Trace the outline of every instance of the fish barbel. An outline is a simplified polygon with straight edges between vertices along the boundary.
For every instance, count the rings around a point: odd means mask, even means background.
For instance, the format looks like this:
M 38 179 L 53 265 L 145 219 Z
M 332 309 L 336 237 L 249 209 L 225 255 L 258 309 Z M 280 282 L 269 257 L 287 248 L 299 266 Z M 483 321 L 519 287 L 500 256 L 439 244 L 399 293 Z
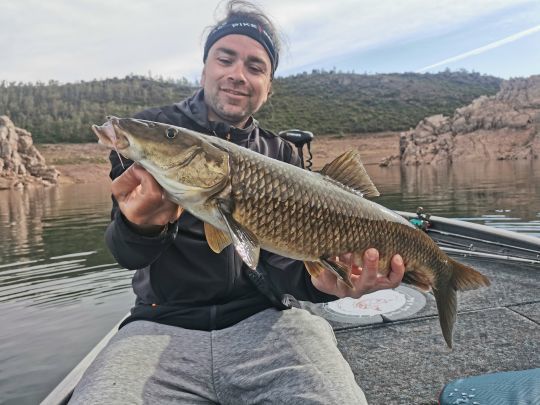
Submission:
M 432 290 L 436 300 L 442 332 L 448 346 L 452 347 L 452 336 L 457 310 L 456 290 L 467 290 L 489 285 L 489 280 L 477 271 L 450 258 L 423 232 L 396 213 L 366 198 L 379 195 L 363 166 L 356 151 L 347 152 L 328 164 L 318 173 L 307 171 L 297 167 L 262 155 L 219 138 L 166 124 L 135 119 L 110 117 L 105 125 L 92 127 L 100 143 L 119 152 L 144 167 L 164 189 L 167 197 L 204 222 L 206 238 L 212 250 L 218 253 L 231 243 L 245 263 L 252 269 L 256 268 L 261 248 L 287 257 L 304 261 L 310 274 L 315 277 L 325 269 L 332 271 L 344 282 L 352 287 L 350 280 L 351 269 L 335 258 L 342 254 L 351 252 L 356 265 L 367 248 L 374 247 L 379 251 L 379 274 L 389 274 L 391 257 L 398 253 L 403 257 L 406 269 L 403 281 L 425 290 Z

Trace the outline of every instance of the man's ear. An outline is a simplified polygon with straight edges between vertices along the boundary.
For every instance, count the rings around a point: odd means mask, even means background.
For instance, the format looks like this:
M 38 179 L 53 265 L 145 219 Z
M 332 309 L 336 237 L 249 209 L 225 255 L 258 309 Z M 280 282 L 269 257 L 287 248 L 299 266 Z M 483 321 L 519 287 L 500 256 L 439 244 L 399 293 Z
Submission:
M 273 81 L 270 81 L 269 86 L 268 84 L 267 98 L 270 98 L 272 96 L 273 92 L 273 87 L 272 85 Z
M 200 81 L 201 87 L 204 87 L 205 79 L 205 67 L 207 66 L 204 66 L 201 74 L 201 79 Z

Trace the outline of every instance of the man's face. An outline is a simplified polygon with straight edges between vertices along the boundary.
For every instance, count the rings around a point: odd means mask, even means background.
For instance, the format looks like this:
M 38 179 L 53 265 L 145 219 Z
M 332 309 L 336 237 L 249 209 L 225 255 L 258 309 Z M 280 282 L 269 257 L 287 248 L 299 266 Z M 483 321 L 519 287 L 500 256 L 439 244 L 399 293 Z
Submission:
M 208 116 L 209 120 L 226 122 L 240 128 L 244 126 L 250 116 L 260 109 L 267 99 L 271 88 L 271 63 L 268 55 L 260 43 L 244 35 L 231 34 L 224 37 L 215 42 L 210 49 L 202 74 L 201 83 L 204 89 L 205 101 L 208 107 Z

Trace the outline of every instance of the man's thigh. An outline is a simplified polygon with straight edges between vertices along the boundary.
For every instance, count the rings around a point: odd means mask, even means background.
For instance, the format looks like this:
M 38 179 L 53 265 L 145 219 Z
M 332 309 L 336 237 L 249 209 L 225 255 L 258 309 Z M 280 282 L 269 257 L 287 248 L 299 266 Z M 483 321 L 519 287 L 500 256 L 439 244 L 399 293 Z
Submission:
M 70 403 L 81 404 L 126 404 L 161 403 L 209 404 L 217 402 L 214 394 L 212 382 L 211 351 L 210 333 L 183 329 L 144 321 L 135 321 L 123 327 L 111 340 L 88 369 L 76 388 Z
M 213 332 L 214 377 L 216 388 L 222 404 L 248 403 L 286 404 L 352 404 L 357 405 L 366 403 L 365 396 L 357 384 L 349 365 L 338 349 L 334 334 L 328 322 L 303 310 L 295 309 L 280 311 L 268 309 L 224 330 Z

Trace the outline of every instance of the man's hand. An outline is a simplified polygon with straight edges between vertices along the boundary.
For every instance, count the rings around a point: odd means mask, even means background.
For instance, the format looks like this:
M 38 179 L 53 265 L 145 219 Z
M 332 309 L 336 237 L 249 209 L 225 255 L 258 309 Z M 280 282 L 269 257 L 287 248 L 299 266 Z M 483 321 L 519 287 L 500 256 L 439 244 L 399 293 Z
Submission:
M 331 272 L 326 270 L 320 274 L 317 278 L 313 277 L 311 279 L 314 286 L 321 291 L 328 294 L 334 295 L 340 298 L 346 297 L 359 298 L 363 295 L 376 291 L 384 289 L 396 288 L 400 283 L 403 277 L 405 270 L 405 266 L 403 260 L 400 255 L 393 256 L 391 262 L 391 268 L 388 274 L 385 276 L 378 275 L 379 252 L 375 249 L 370 247 L 364 254 L 362 268 L 352 263 L 352 254 L 347 254 L 340 257 L 340 261 L 352 266 L 351 282 L 355 288 L 351 288 L 341 281 Z
M 137 164 L 133 164 L 120 176 L 113 181 L 111 187 L 112 193 L 119 205 L 120 210 L 128 221 L 139 231 L 143 233 L 151 233 L 163 229 L 166 224 L 176 221 L 180 216 L 183 210 L 181 207 L 167 199 L 162 188 L 148 172 Z

